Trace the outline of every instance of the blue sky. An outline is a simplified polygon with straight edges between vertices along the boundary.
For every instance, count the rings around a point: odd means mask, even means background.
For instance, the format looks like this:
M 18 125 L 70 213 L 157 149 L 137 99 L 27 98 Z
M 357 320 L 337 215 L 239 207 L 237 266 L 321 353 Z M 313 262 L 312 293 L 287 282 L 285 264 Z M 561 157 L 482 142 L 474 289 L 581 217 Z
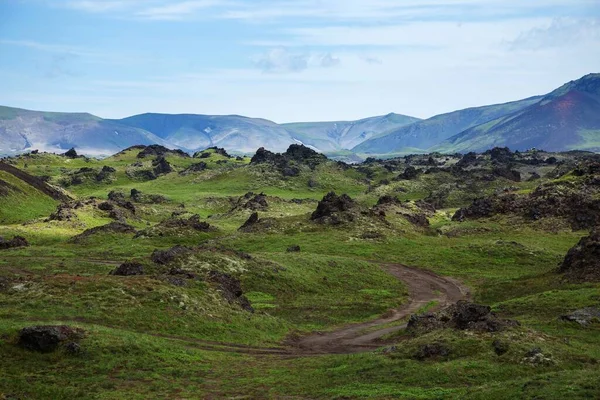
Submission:
M 280 122 L 355 119 L 394 112 L 422 118 L 467 107 L 509 101 L 547 92 L 564 83 L 591 72 L 600 72 L 600 0 L 587 0 L 251 0 L 0 0 L 0 105 L 52 111 L 86 111 L 102 117 L 115 118 L 146 112 L 221 114 L 238 114 L 265 118 Z

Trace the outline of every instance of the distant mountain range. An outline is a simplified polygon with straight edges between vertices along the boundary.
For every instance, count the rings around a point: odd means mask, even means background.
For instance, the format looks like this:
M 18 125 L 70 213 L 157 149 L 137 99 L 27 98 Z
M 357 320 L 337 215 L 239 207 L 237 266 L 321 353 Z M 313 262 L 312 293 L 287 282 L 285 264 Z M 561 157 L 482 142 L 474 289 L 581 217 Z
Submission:
M 261 146 L 274 151 L 283 151 L 292 143 L 302 143 L 324 153 L 337 153 L 380 156 L 433 151 L 448 152 L 482 151 L 497 146 L 506 146 L 514 150 L 523 150 L 534 147 L 555 151 L 574 149 L 600 151 L 600 74 L 589 74 L 578 80 L 570 82 L 548 94 L 508 103 L 470 108 L 440 115 L 424 120 L 394 113 L 355 121 L 321 122 L 306 122 L 279 124 L 267 120 L 234 115 L 222 116 L 187 114 L 174 115 L 149 113 L 116 120 L 103 119 L 86 113 L 57 113 L 32 111 L 0 106 L 0 155 L 8 155 L 36 149 L 61 153 L 74 146 L 81 154 L 98 155 L 109 155 L 136 144 L 158 144 L 191 152 L 214 146 L 223 147 L 232 152 L 251 153 Z

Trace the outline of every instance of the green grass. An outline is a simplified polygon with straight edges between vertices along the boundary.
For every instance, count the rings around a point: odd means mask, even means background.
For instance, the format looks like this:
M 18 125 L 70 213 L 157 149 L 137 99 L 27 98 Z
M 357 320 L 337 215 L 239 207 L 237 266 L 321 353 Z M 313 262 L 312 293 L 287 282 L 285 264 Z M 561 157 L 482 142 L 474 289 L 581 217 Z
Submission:
M 58 203 L 36 189 L 16 178 L 12 175 L 0 170 L 0 180 L 4 181 L 16 189 L 11 191 L 5 195 L 0 197 L 0 224 L 6 225 L 23 222 L 49 215 L 56 207 Z
M 102 160 L 69 159 L 44 153 L 15 159 L 16 166 L 36 175 L 48 175 L 55 184 L 77 168 L 109 165 L 117 169 L 115 181 L 103 183 L 89 181 L 67 189 L 81 200 L 94 195 L 104 200 L 111 189 L 128 193 L 132 188 L 169 198 L 162 204 L 136 204 L 137 212 L 126 220 L 138 230 L 152 228 L 176 212 L 196 213 L 215 228 L 208 233 L 174 229 L 151 237 L 133 238 L 133 234 L 98 234 L 76 243 L 70 238 L 90 228 L 112 222 L 106 213 L 89 204 L 76 210 L 77 219 L 71 222 L 43 221 L 58 204 L 1 171 L 0 178 L 23 190 L 24 194 L 0 198 L 0 236 L 23 235 L 32 246 L 0 251 L 0 398 L 65 399 L 235 398 L 346 399 L 409 399 L 599 398 L 600 324 L 581 327 L 558 318 L 578 308 L 600 305 L 599 283 L 572 284 L 555 272 L 564 255 L 586 232 L 573 232 L 558 218 L 533 223 L 505 215 L 461 223 L 450 221 L 454 210 L 481 196 L 513 184 L 524 194 L 547 180 L 514 183 L 503 180 L 467 182 L 448 173 L 424 174 L 413 180 L 393 180 L 398 174 L 375 164 L 362 170 L 325 163 L 312 170 L 304 165 L 298 177 L 284 177 L 273 168 L 232 159 L 225 164 L 216 164 L 225 157 L 215 154 L 205 160 L 168 156 L 176 172 L 145 182 L 133 180 L 125 174 L 131 163 L 139 161 L 135 150 Z M 522 326 L 500 333 L 478 333 L 444 330 L 413 337 L 402 331 L 388 335 L 382 349 L 359 354 L 290 357 L 226 352 L 228 345 L 282 347 L 288 340 L 304 333 L 332 330 L 346 324 L 371 320 L 408 301 L 405 286 L 379 267 L 378 262 L 406 264 L 458 279 L 467 285 L 474 300 L 491 306 L 502 318 L 515 318 Z M 61 350 L 51 354 L 30 353 L 15 345 L 20 327 L 62 323 L 86 329 L 81 355 L 70 355 Z M 364 210 L 350 223 L 336 227 L 320 225 L 308 220 L 318 201 L 329 190 L 350 194 Z M 192 256 L 180 259 L 176 265 L 199 276 L 181 288 L 166 281 L 169 269 L 150 262 L 151 252 L 176 245 L 200 246 Z M 275 220 L 273 227 L 258 233 L 242 233 L 237 230 L 253 211 L 232 209 L 238 197 L 249 191 L 266 193 L 269 207 L 258 215 Z M 396 212 L 418 211 L 412 201 L 422 199 L 445 185 L 451 188 L 447 207 L 429 216 L 430 228 L 416 227 Z M 213 269 L 236 276 L 256 312 L 250 313 L 227 301 L 204 276 Z M 392 194 L 409 203 L 387 209 L 384 222 L 365 213 L 384 194 Z M 419 361 L 414 357 L 420 346 L 434 342 L 445 343 L 451 354 L 444 359 Z M 143 263 L 148 275 L 131 277 L 110 276 L 109 272 L 126 259 Z M 538 346 L 553 362 L 535 366 L 524 361 L 526 351 Z M 207 161 L 207 170 L 185 176 L 178 174 L 191 163 Z M 508 353 L 496 356 L 492 344 L 496 338 L 511 343 Z M 567 174 L 558 180 L 579 184 L 582 179 Z M 431 302 L 420 307 L 423 313 L 438 304 Z M 366 231 L 379 234 L 376 239 L 364 239 Z M 291 245 L 300 245 L 301 252 L 286 252 Z

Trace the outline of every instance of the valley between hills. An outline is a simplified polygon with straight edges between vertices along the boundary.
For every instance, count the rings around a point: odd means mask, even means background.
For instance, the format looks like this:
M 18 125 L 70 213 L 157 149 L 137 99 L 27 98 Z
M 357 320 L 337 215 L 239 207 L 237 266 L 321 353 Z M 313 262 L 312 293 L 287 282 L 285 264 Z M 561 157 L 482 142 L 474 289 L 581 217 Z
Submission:
M 511 150 L 502 146 L 479 152 L 414 154 L 351 164 L 330 158 L 304 145 L 292 144 L 278 154 L 262 147 L 246 156 L 215 146 L 193 153 L 156 144 L 137 144 L 102 159 L 79 154 L 75 148 L 58 155 L 35 150 L 4 158 L 0 163 L 0 399 L 223 399 L 414 399 L 599 398 L 600 364 L 600 155 L 585 151 Z

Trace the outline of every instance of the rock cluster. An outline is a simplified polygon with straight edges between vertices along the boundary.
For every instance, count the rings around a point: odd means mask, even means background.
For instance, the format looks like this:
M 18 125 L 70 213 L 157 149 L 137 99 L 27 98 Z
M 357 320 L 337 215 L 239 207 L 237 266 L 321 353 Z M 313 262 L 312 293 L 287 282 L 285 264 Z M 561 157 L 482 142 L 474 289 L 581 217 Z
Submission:
M 531 220 L 537 220 L 548 217 L 558 217 L 566 219 L 571 225 L 574 230 L 589 229 L 600 224 L 600 201 L 597 197 L 596 191 L 587 186 L 579 187 L 572 184 L 549 184 L 540 186 L 528 195 L 519 195 L 512 193 L 503 193 L 476 199 L 467 207 L 459 209 L 453 216 L 453 221 L 459 221 L 489 217 L 498 214 L 515 214 Z
M 455 304 L 443 310 L 436 313 L 427 313 L 419 315 L 412 315 L 407 326 L 408 331 L 415 333 L 422 333 L 429 332 L 434 330 L 450 328 L 461 330 L 468 330 L 488 332 L 498 332 L 520 324 L 516 321 L 499 319 L 491 310 L 490 306 L 481 305 L 465 301 L 460 301 Z
M 319 164 L 327 160 L 325 156 L 303 145 L 291 144 L 285 153 L 280 154 L 271 152 L 261 147 L 257 151 L 250 161 L 250 164 L 272 164 L 281 172 L 283 176 L 298 176 L 300 173 L 299 165 L 306 165 L 313 169 Z
M 269 205 L 267 201 L 267 197 L 264 193 L 256 194 L 249 192 L 237 199 L 234 206 L 233 205 L 232 211 L 242 209 L 256 211 L 265 211 L 268 209 Z
M 160 145 L 155 144 L 153 145 L 145 146 L 141 146 L 142 150 L 138 153 L 137 158 L 158 157 L 163 157 L 168 154 L 177 155 L 182 157 L 189 158 L 189 154 L 186 153 L 181 150 L 177 149 L 178 150 L 172 150 Z M 140 146 L 135 146 L 131 148 L 140 148 Z

